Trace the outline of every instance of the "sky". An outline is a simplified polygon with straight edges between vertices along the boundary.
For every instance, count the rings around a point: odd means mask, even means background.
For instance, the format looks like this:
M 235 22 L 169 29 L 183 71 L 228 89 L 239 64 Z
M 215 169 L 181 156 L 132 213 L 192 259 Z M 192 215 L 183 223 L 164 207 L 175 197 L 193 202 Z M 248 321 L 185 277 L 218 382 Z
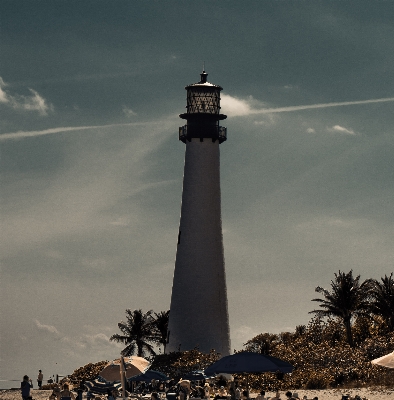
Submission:
M 53 1 L 0 1 L 0 88 L 1 214 L 0 380 L 21 379 L 25 373 L 35 378 L 41 368 L 45 379 L 54 374 L 64 375 L 87 363 L 117 358 L 123 346 L 109 341 L 128 308 L 159 311 L 169 310 L 180 212 L 185 145 L 177 139 L 186 103 L 185 86 L 198 81 L 204 62 L 209 82 L 222 86 L 222 112 L 229 117 L 221 124 L 227 127 L 228 140 L 220 145 L 223 232 L 232 349 L 241 350 L 243 343 L 260 333 L 290 331 L 310 320 L 316 286 L 328 287 L 338 270 L 377 279 L 393 272 L 394 250 L 394 3 L 387 1 L 256 1 L 155 1 L 151 0 Z

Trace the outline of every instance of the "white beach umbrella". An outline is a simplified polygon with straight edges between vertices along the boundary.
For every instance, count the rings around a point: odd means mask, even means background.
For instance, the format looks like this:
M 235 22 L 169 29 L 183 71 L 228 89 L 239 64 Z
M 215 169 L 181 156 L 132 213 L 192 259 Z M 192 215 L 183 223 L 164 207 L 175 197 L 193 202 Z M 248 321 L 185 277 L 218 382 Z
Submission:
M 112 382 L 121 380 L 121 368 L 125 369 L 125 377 L 130 378 L 136 375 L 143 373 L 148 369 L 150 365 L 149 361 L 141 357 L 133 356 L 128 357 L 122 357 L 113 361 L 109 362 L 99 374 L 102 377 L 108 381 Z
M 372 360 L 371 363 L 377 365 L 383 366 L 389 368 L 394 368 L 394 350 L 393 352 L 379 358 Z

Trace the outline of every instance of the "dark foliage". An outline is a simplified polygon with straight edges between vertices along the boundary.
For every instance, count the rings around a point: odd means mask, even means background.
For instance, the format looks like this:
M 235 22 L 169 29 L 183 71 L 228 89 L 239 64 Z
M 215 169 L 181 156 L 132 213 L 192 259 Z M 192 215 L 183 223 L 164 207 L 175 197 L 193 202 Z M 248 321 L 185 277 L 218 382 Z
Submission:
M 365 386 L 380 383 L 389 382 L 390 370 L 372 365 L 370 361 L 394 350 L 394 333 L 379 334 L 380 328 L 373 321 L 369 326 L 367 335 L 357 332 L 366 330 L 365 323 L 370 320 L 357 321 L 353 330 L 353 335 L 359 338 L 353 348 L 349 346 L 342 322 L 338 318 L 324 321 L 318 317 L 314 317 L 302 333 L 291 333 L 275 335 L 269 334 L 260 334 L 246 343 L 246 349 L 258 352 L 263 335 L 276 336 L 275 345 L 270 354 L 283 360 L 290 362 L 295 368 L 292 374 L 285 374 L 281 380 L 274 373 L 268 373 L 249 376 L 249 383 L 254 390 L 266 390 L 270 387 L 282 389 L 319 389 L 346 385 Z M 246 378 L 240 374 L 237 379 L 244 383 Z
M 200 352 L 197 348 L 192 350 L 181 352 L 173 352 L 166 354 L 156 355 L 150 368 L 159 371 L 176 380 L 190 372 L 197 370 L 203 370 L 219 359 L 220 355 L 213 350 L 208 354 Z
M 152 326 L 153 319 L 151 310 L 144 314 L 141 310 L 135 310 L 133 311 L 127 308 L 126 313 L 127 322 L 122 321 L 117 325 L 123 334 L 115 334 L 110 337 L 110 340 L 125 344 L 126 346 L 121 352 L 123 356 L 130 356 L 135 354 L 138 356 L 143 357 L 146 355 L 150 356 L 156 354 L 153 347 L 157 337 Z
M 165 353 L 165 350 L 167 342 L 167 336 L 169 319 L 169 315 L 170 311 L 166 311 L 162 311 L 158 313 L 154 313 L 154 319 L 152 323 L 155 339 L 156 344 L 164 346 L 163 347 L 163 353 Z
M 320 309 L 311 311 L 320 317 L 335 317 L 340 318 L 344 325 L 346 330 L 347 340 L 350 346 L 354 346 L 352 334 L 352 319 L 357 316 L 367 315 L 370 309 L 369 296 L 369 291 L 370 285 L 368 280 L 360 284 L 360 276 L 354 277 L 352 271 L 345 273 L 340 271 L 335 275 L 335 279 L 331 281 L 331 291 L 318 286 L 315 291 L 323 295 L 323 299 L 317 298 L 312 300 L 320 303 Z
M 390 332 L 394 332 L 394 284 L 393 273 L 388 277 L 386 274 L 384 278 L 381 278 L 381 282 L 371 279 L 369 282 L 371 289 L 370 291 L 371 295 L 370 310 L 373 315 L 379 316 L 383 318 L 386 322 L 387 327 Z

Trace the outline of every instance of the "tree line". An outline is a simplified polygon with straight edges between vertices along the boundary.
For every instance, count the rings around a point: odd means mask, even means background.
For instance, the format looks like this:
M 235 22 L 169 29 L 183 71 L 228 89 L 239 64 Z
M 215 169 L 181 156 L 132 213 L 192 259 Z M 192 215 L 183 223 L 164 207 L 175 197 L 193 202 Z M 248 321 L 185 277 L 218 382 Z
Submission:
M 351 347 L 355 346 L 352 329 L 355 320 L 368 319 L 370 323 L 383 325 L 388 332 L 394 332 L 394 282 L 393 273 L 386 275 L 379 280 L 369 279 L 361 282 L 360 275 L 354 277 L 352 269 L 348 273 L 342 272 L 335 273 L 329 289 L 318 286 L 314 290 L 324 298 L 315 298 L 311 300 L 319 303 L 320 308 L 309 312 L 320 318 L 335 318 L 341 321 L 345 329 L 347 342 Z M 133 310 L 126 309 L 126 321 L 121 321 L 118 326 L 122 334 L 114 334 L 109 339 L 127 345 L 122 351 L 123 356 L 128 356 L 136 354 L 140 356 L 156 356 L 155 346 L 162 346 L 164 354 L 167 341 L 167 335 L 169 315 L 169 311 L 163 311 L 156 313 L 151 310 L 145 313 L 141 309 Z M 261 346 L 259 352 L 268 354 L 267 350 L 271 346 L 269 338 L 276 335 L 265 334 L 267 339 Z M 298 326 L 295 331 L 299 333 L 306 327 Z M 250 340 L 244 344 L 249 348 Z
M 360 275 L 354 277 L 352 269 L 350 272 L 346 273 L 339 271 L 331 282 L 331 289 L 325 289 L 319 286 L 315 290 L 316 292 L 323 295 L 323 299 L 319 298 L 311 299 L 319 303 L 321 309 L 310 311 L 320 317 L 334 317 L 340 319 L 344 326 L 348 343 L 352 348 L 354 345 L 352 330 L 352 321 L 356 318 L 361 317 L 368 318 L 372 321 L 379 319 L 383 320 L 389 332 L 394 332 L 394 285 L 393 272 L 389 276 L 385 275 L 380 281 L 375 279 L 368 279 L 363 282 L 360 281 Z

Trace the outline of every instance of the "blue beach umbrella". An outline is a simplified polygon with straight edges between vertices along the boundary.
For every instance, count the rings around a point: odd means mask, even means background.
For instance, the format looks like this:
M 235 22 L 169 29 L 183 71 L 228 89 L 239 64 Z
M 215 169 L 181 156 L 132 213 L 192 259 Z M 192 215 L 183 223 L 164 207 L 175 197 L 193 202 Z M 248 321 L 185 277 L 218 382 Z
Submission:
M 242 352 L 232 355 L 226 356 L 214 363 L 205 370 L 205 374 L 210 375 L 208 374 L 226 373 L 230 374 L 237 373 L 251 373 L 274 372 L 291 373 L 293 369 L 293 366 L 287 362 L 271 356 L 250 352 Z
M 293 366 L 287 362 L 271 356 L 250 352 L 241 352 L 233 355 L 225 356 L 210 366 L 205 371 L 206 374 L 221 373 L 226 373 L 230 374 L 239 373 L 253 373 L 274 372 L 291 373 L 293 369 Z M 247 383 L 248 399 L 249 397 L 249 393 L 248 374 L 247 376 Z

